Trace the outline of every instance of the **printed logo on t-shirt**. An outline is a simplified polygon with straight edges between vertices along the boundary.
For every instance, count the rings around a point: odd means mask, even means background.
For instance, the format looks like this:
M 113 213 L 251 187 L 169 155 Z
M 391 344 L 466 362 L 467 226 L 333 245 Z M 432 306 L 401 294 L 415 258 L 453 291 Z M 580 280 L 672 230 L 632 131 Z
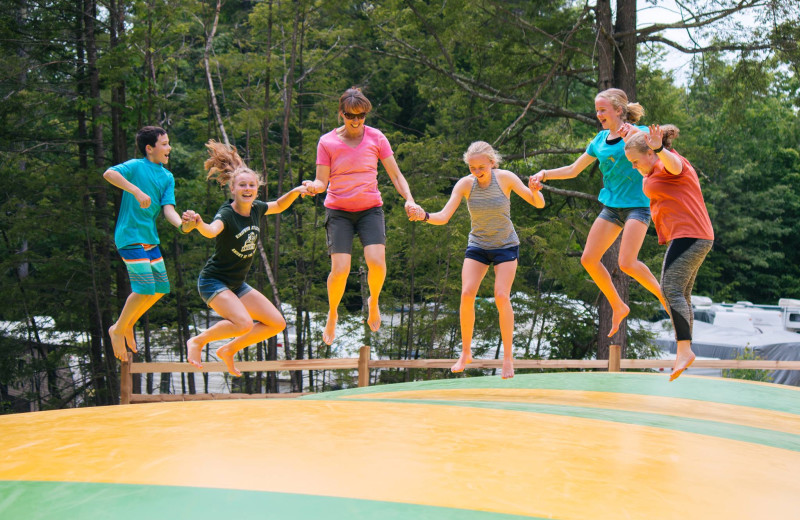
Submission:
M 235 237 L 238 239 L 248 233 L 247 237 L 240 250 L 232 249 L 231 251 L 237 256 L 241 258 L 248 258 L 254 255 L 258 236 L 259 226 L 248 226 L 240 231 Z
M 257 236 L 255 232 L 251 232 L 248 237 L 244 245 L 242 246 L 241 251 L 243 253 L 250 251 L 254 251 L 256 246 L 256 242 Z

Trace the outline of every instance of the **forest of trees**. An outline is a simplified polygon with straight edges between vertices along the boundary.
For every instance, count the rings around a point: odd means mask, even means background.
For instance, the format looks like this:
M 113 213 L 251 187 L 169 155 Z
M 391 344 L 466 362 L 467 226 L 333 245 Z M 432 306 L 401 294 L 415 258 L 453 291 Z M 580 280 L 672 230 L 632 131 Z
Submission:
M 118 367 L 106 332 L 130 292 L 126 271 L 113 246 L 113 232 L 121 193 L 101 177 L 107 167 L 138 156 L 133 141 L 137 128 L 150 123 L 167 129 L 173 149 L 168 167 L 176 179 L 177 210 L 194 209 L 208 220 L 228 195 L 204 176 L 205 141 L 228 142 L 268 180 L 261 198 L 271 200 L 314 175 L 317 139 L 337 125 L 337 99 L 348 86 L 361 86 L 375 107 L 366 122 L 386 133 L 417 202 L 430 211 L 441 209 L 457 179 L 468 172 L 460 157 L 471 141 L 488 140 L 507 158 L 503 166 L 523 177 L 572 162 L 597 131 L 593 101 L 597 91 L 616 85 L 645 107 L 644 123 L 675 123 L 682 131 L 675 147 L 697 167 L 716 234 L 715 246 L 698 275 L 695 292 L 722 301 L 773 303 L 780 297 L 800 298 L 800 122 L 800 0 L 688 0 L 676 3 L 680 21 L 671 24 L 637 25 L 637 10 L 653 5 L 650 1 L 392 0 L 343 2 L 339 0 L 5 0 L 0 15 L 0 176 L 3 180 L 0 219 L 0 408 L 3 412 L 118 403 Z M 602 177 L 595 166 L 574 180 L 550 184 L 544 191 L 547 207 L 539 211 L 512 197 L 512 216 L 522 244 L 513 302 L 517 318 L 515 356 L 581 359 L 607 355 L 609 309 L 580 264 L 581 250 L 597 210 Z M 381 306 L 387 324 L 378 335 L 358 326 L 353 332 L 379 356 L 393 359 L 457 357 L 460 347 L 457 315 L 461 265 L 470 221 L 464 207 L 445 228 L 408 222 L 401 199 L 382 170 L 379 177 L 387 218 L 387 279 Z M 283 307 L 290 329 L 267 343 L 246 349 L 247 360 L 337 356 L 318 335 L 327 309 L 325 281 L 330 265 L 326 254 L 323 197 L 300 199 L 285 213 L 264 219 L 260 250 L 248 281 Z M 195 232 L 184 237 L 160 218 L 159 232 L 173 290 L 143 318 L 136 330 L 142 362 L 164 348 L 185 360 L 185 340 L 211 317 L 196 292 L 196 278 L 214 246 Z M 474 350 L 478 356 L 497 356 L 500 346 L 490 273 L 479 297 Z M 657 300 L 616 269 L 615 281 L 633 304 L 632 318 L 649 318 L 657 312 Z M 356 324 L 363 309 L 364 269 L 358 244 L 343 305 Z M 625 326 L 612 341 L 625 345 L 627 357 L 646 356 L 651 348 L 645 333 Z M 250 374 L 234 383 L 237 391 L 277 392 L 276 374 Z M 651 228 L 640 256 L 658 277 L 664 251 Z M 407 371 L 381 373 L 381 382 L 448 376 L 444 371 L 417 374 Z M 319 380 L 292 373 L 292 390 L 320 390 Z M 667 49 L 691 58 L 689 69 L 674 73 Z M 178 391 L 202 391 L 202 376 L 187 373 Z M 146 377 L 136 383 L 149 393 L 160 384 Z M 678 28 L 690 36 L 687 44 L 670 38 Z

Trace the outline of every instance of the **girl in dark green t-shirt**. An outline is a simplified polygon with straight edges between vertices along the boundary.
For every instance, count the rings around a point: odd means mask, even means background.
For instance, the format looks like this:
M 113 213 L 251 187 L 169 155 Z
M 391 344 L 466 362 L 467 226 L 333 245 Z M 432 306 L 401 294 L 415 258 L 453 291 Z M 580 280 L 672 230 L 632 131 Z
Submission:
M 299 195 L 308 195 L 305 186 L 295 188 L 275 201 L 266 203 L 257 199 L 259 187 L 263 182 L 261 176 L 246 166 L 234 148 L 210 140 L 207 146 L 210 156 L 203 166 L 208 170 L 208 179 L 214 179 L 221 185 L 228 185 L 233 198 L 222 205 L 210 223 L 206 224 L 198 214 L 191 210 L 183 213 L 183 222 L 196 222 L 198 232 L 207 238 L 215 238 L 215 251 L 198 277 L 198 289 L 203 300 L 223 318 L 207 330 L 187 341 L 189 363 L 201 369 L 201 352 L 204 346 L 211 342 L 233 337 L 234 339 L 217 349 L 216 354 L 226 365 L 231 374 L 238 377 L 242 375 L 234 366 L 233 357 L 239 350 L 274 336 L 285 328 L 286 323 L 280 311 L 261 293 L 244 282 L 254 258 L 262 215 L 280 213 L 289 207 Z

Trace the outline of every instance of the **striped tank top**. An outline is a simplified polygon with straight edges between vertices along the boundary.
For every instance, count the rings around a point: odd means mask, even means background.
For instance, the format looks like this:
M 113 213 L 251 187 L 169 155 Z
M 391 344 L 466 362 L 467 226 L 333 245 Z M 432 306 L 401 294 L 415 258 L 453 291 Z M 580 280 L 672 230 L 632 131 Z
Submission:
M 519 245 L 520 242 L 510 218 L 510 200 L 503 192 L 497 181 L 494 170 L 492 170 L 490 184 L 484 188 L 480 186 L 477 178 L 473 178 L 473 184 L 467 203 L 471 217 L 472 227 L 469 236 L 468 246 L 476 247 L 487 250 L 494 249 L 504 249 Z

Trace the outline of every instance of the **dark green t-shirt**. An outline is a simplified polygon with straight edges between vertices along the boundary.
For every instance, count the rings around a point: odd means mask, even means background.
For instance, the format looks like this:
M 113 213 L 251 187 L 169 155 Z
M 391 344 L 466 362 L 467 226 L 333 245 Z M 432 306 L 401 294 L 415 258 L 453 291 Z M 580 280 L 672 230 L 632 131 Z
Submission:
M 232 209 L 232 199 L 221 206 L 213 220 L 221 220 L 224 224 L 224 229 L 215 239 L 215 251 L 201 272 L 199 277 L 206 278 L 211 278 L 221 281 L 231 288 L 236 288 L 242 285 L 249 271 L 256 250 L 260 227 L 260 220 L 267 210 L 269 204 L 256 200 L 252 206 L 250 216 L 242 216 Z

